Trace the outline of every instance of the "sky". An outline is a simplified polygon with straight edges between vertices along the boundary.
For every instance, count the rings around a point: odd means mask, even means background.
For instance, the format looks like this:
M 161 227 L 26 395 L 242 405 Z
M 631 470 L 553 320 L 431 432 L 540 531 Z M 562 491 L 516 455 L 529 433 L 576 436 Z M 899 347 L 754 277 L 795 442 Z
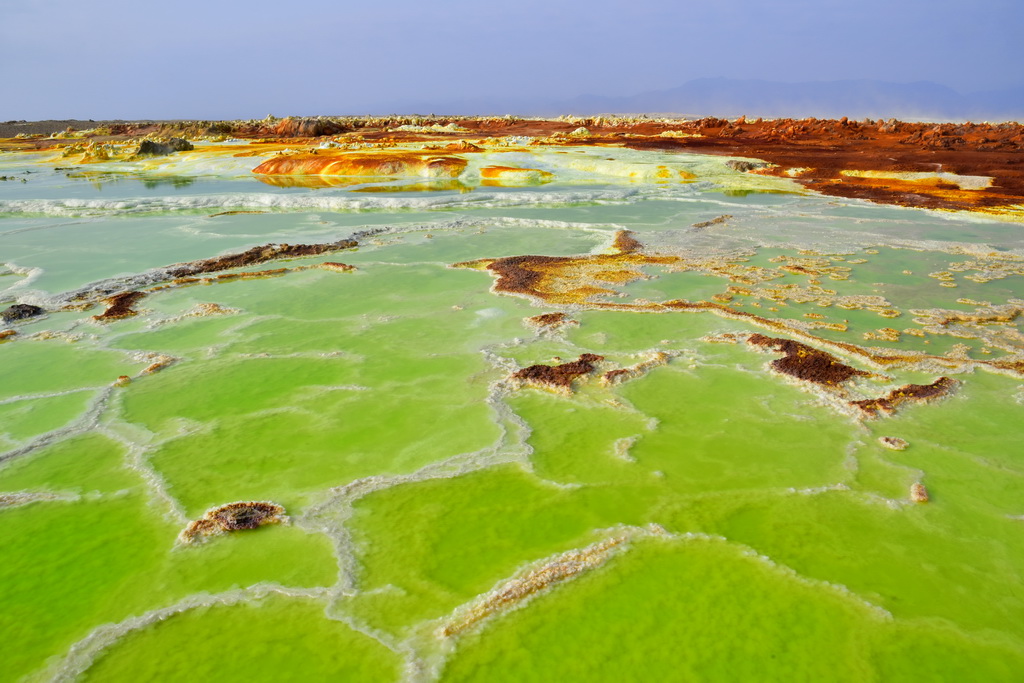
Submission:
M 1024 86 L 1024 0 L 724 0 L 517 0 L 511 3 L 476 0 L 391 0 L 387 2 L 183 0 L 167 3 L 109 0 L 0 0 L 0 120 L 177 118 L 216 119 L 295 115 L 393 113 L 412 103 L 450 103 L 491 98 L 529 102 L 566 99 L 585 94 L 618 96 L 676 87 L 692 79 L 714 77 L 791 82 L 856 79 L 896 82 L 931 81 L 965 93 Z

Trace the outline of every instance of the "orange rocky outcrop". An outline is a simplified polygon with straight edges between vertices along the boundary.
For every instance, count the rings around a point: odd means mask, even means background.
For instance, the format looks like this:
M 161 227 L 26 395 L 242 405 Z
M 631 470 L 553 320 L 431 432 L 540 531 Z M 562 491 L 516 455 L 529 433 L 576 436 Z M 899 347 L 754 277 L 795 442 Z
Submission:
M 427 152 L 391 150 L 354 152 L 319 150 L 315 152 L 278 156 L 267 160 L 254 169 L 253 173 L 271 175 L 328 175 L 374 177 L 403 177 L 454 178 L 460 175 L 467 166 L 467 161 L 460 157 Z

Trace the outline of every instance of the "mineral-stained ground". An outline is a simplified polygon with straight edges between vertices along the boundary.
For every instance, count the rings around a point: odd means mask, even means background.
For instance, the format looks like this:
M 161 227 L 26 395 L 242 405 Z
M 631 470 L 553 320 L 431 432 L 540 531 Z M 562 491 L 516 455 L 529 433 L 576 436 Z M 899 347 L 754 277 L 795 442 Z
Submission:
M 1024 128 L 1020 124 L 826 120 L 454 117 L 270 118 L 255 121 L 15 122 L 0 125 L 0 532 L 0 623 L 4 680 L 663 680 L 1016 680 L 1024 666 L 1024 465 L 1017 446 L 1024 395 Z

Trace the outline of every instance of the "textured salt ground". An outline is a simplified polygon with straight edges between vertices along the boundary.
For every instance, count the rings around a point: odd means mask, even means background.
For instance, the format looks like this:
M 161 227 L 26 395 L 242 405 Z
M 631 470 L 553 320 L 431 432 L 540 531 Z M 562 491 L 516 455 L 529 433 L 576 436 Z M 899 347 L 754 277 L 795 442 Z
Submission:
M 351 619 L 393 646 L 410 642 L 409 625 L 440 618 L 546 560 L 559 557 L 590 544 L 589 531 L 655 516 L 677 532 L 700 528 L 727 538 L 720 552 L 627 554 L 485 622 L 447 660 L 450 679 L 553 674 L 567 661 L 566 650 L 617 652 L 593 677 L 631 672 L 630 658 L 651 652 L 654 675 L 679 671 L 675 652 L 698 652 L 685 663 L 699 673 L 716 672 L 737 632 L 755 636 L 742 644 L 760 666 L 782 667 L 765 654 L 787 646 L 785 663 L 833 673 L 860 665 L 841 639 L 864 628 L 835 629 L 849 599 L 834 583 L 894 612 L 901 621 L 879 671 L 906 672 L 906 663 L 952 671 L 971 669 L 998 680 L 1001 666 L 1020 662 L 1018 633 L 987 649 L 969 631 L 1012 628 L 1021 610 L 996 578 L 1020 565 L 1015 461 L 1003 449 L 1015 417 L 1003 399 L 1014 382 L 1005 377 L 969 376 L 963 394 L 886 421 L 879 429 L 908 438 L 908 450 L 890 454 L 800 391 L 764 372 L 764 359 L 741 347 L 703 347 L 698 337 L 742 325 L 709 317 L 580 311 L 564 340 L 531 338 L 521 320 L 551 309 L 488 293 L 489 275 L 444 267 L 457 259 L 509 253 L 577 254 L 600 249 L 614 231 L 509 223 L 510 229 L 440 238 L 386 236 L 352 254 L 360 270 L 346 275 L 308 270 L 274 281 L 249 281 L 153 294 L 142 303 L 169 319 L 190 309 L 199 295 L 245 313 L 149 328 L 140 316 L 108 324 L 95 344 L 126 349 L 171 347 L 189 362 L 129 386 L 106 427 L 121 437 L 107 444 L 109 477 L 85 471 L 103 498 L 37 503 L 8 510 L 19 520 L 54 519 L 57 535 L 23 528 L 21 551 L 59 552 L 46 543 L 62 534 L 73 543 L 55 591 L 93 602 L 78 586 L 137 585 L 93 618 L 72 612 L 100 635 L 116 633 L 131 615 L 151 615 L 155 628 L 115 642 L 95 672 L 126 671 L 168 643 L 185 643 L 182 674 L 218 664 L 232 617 L 215 607 L 175 623 L 174 607 L 236 599 L 231 586 L 280 581 L 301 597 L 333 583 L 356 592 L 332 605 L 331 617 Z M 215 470 L 206 454 L 222 451 L 283 472 L 269 478 L 268 491 L 314 489 L 352 517 L 323 515 L 319 533 L 280 527 L 222 538 L 191 554 L 169 551 L 180 527 L 166 522 L 148 500 L 160 484 L 119 463 L 146 464 L 140 445 L 165 449 L 150 467 L 187 496 L 194 515 L 227 499 L 219 482 L 259 485 L 260 468 Z M 455 427 L 433 454 L 449 456 L 453 438 L 499 417 L 514 438 L 500 454 L 483 448 L 399 474 L 385 471 L 341 486 L 349 474 L 290 481 L 300 462 L 280 462 L 292 436 L 322 431 L 333 447 L 360 450 L 386 440 L 373 462 L 393 468 L 407 438 L 420 452 L 419 432 L 391 419 L 387 435 L 362 435 L 358 425 L 379 423 L 371 404 L 395 395 L 391 418 L 416 414 L 407 385 L 429 406 L 467 390 L 482 410 L 435 422 Z M 595 352 L 627 365 L 665 339 L 688 357 L 614 388 L 602 387 L 596 372 L 572 399 L 530 389 L 486 405 L 508 411 L 490 417 L 479 392 L 516 368 Z M 80 454 L 105 452 L 95 440 L 67 440 L 32 459 L 51 470 L 7 479 L 16 488 L 65 485 Z M 296 428 L 287 439 L 263 444 L 262 432 L 231 427 L 250 418 L 256 426 L 271 416 Z M 72 358 L 94 349 L 57 340 L 24 345 Z M 924 471 L 933 502 L 910 507 L 906 486 Z M 28 615 L 78 642 L 69 625 L 46 622 L 47 613 L 62 613 L 55 599 Z M 450 356 L 475 355 L 464 345 L 486 341 L 487 362 L 452 364 Z M 105 567 L 113 576 L 91 585 L 89 571 L 103 552 L 116 561 Z M 339 627 L 313 612 L 298 631 L 319 634 Z M 796 637 L 785 641 L 783 628 L 762 635 L 763 623 L 787 623 Z M 59 384 L 71 382 L 61 365 L 44 373 Z M 22 558 L 33 570 L 15 578 L 40 582 L 38 564 Z M 704 622 L 722 625 L 722 639 L 698 630 Z M 387 391 L 354 391 L 381 378 Z M 944 599 L 968 586 L 972 601 Z M 934 626 L 931 618 L 962 624 L 965 630 Z M 239 439 L 232 449 L 194 447 Z M 920 572 L 925 555 L 939 570 Z M 764 446 L 750 453 L 750 433 Z M 366 368 L 363 379 L 343 368 Z M 202 590 L 214 596 L 187 602 Z

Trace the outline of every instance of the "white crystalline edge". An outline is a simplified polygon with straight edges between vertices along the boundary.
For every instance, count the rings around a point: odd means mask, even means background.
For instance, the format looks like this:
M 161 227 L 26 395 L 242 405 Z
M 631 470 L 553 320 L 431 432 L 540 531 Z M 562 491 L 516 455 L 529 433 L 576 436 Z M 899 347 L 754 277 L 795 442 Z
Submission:
M 465 208 L 498 208 L 543 205 L 566 205 L 590 203 L 625 203 L 641 194 L 638 189 L 606 189 L 531 193 L 523 192 L 478 192 L 467 195 L 436 195 L 425 197 L 368 197 L 349 194 L 337 195 L 250 193 L 199 195 L 155 198 L 143 197 L 110 200 L 104 199 L 36 199 L 0 200 L 0 214 L 20 214 L 54 216 L 93 216 L 175 212 L 210 212 L 227 210 L 320 211 L 349 212 L 374 211 L 426 211 Z
M 294 588 L 272 583 L 261 583 L 242 589 L 236 589 L 214 594 L 200 593 L 191 595 L 170 606 L 152 610 L 116 623 L 105 624 L 95 628 L 84 638 L 73 645 L 65 656 L 44 670 L 28 678 L 37 681 L 49 680 L 55 683 L 75 680 L 91 666 L 98 655 L 129 633 L 139 630 L 178 614 L 201 607 L 230 606 L 259 600 L 273 594 L 279 594 L 289 598 L 327 599 L 328 593 L 326 588 Z
M 647 539 L 658 540 L 670 543 L 720 543 L 736 550 L 741 557 L 749 558 L 786 578 L 814 589 L 823 589 L 856 604 L 877 619 L 884 621 L 894 621 L 893 613 L 854 592 L 844 585 L 806 576 L 745 544 L 733 541 L 723 536 L 696 532 L 669 532 L 656 523 L 644 526 L 622 525 L 593 530 L 590 534 L 598 539 L 586 547 L 570 549 L 523 565 L 510 576 L 500 580 L 488 591 L 457 607 L 445 616 L 421 623 L 414 631 L 417 635 L 411 636 L 434 644 L 433 650 L 425 649 L 421 656 L 424 660 L 423 675 L 412 680 L 431 681 L 440 679 L 448 657 L 454 652 L 453 641 L 458 641 L 459 635 L 444 636 L 444 626 L 459 622 L 474 610 L 506 591 L 515 581 L 524 579 L 547 565 L 564 561 L 567 555 L 596 550 L 600 556 L 592 563 L 580 567 L 579 571 L 530 593 L 522 599 L 486 615 L 468 627 L 468 631 L 478 630 L 490 622 L 518 609 L 593 570 L 599 570 L 610 558 L 630 551 L 633 542 Z M 602 544 L 619 539 L 620 544 L 607 548 L 601 548 Z

